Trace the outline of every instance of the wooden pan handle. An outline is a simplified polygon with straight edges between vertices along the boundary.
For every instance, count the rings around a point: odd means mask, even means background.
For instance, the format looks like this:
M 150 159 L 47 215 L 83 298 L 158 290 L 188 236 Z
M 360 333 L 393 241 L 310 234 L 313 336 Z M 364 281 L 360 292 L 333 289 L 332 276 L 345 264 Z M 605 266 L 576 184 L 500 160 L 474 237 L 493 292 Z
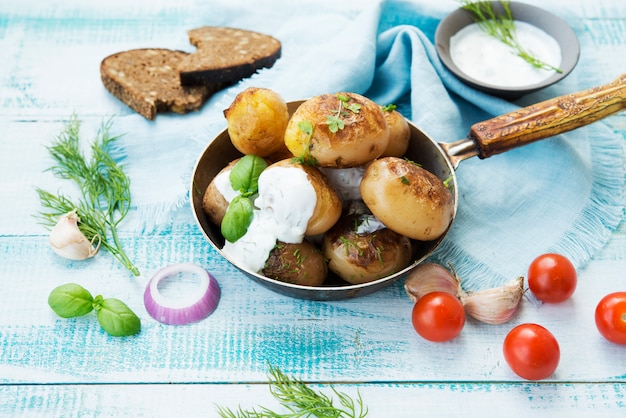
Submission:
M 611 83 L 576 93 L 562 96 L 533 105 L 484 121 L 475 124 L 470 128 L 469 138 L 475 141 L 479 158 L 485 158 L 539 140 L 569 131 L 589 124 L 626 108 L 626 74 L 623 74 Z

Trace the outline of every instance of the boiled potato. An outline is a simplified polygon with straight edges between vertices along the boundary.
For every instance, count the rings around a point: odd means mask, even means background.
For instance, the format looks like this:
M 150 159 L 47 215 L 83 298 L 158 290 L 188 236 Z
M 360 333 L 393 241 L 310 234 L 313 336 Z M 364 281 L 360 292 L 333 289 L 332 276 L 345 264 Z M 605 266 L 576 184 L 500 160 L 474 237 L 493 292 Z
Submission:
M 411 134 L 408 122 L 401 113 L 394 109 L 382 110 L 390 132 L 389 142 L 387 147 L 382 156 L 402 157 L 407 151 Z
M 289 114 L 287 104 L 278 93 L 269 89 L 251 87 L 239 93 L 229 107 L 224 112 L 227 122 L 227 129 L 231 140 L 235 148 L 244 154 L 252 154 L 264 157 L 274 154 L 287 152 L 284 140 L 284 134 L 289 118 Z
M 309 242 L 305 240 L 300 243 L 288 243 L 278 242 L 275 248 L 271 251 L 263 269 L 262 274 L 270 278 L 293 284 L 308 286 L 318 286 L 322 285 L 327 276 L 328 270 L 327 262 L 321 253 L 319 249 Z
M 316 235 L 324 233 L 334 225 L 340 217 L 342 209 L 342 203 L 337 193 L 332 187 L 325 176 L 317 168 L 299 163 L 291 159 L 284 159 L 269 166 L 266 170 L 270 170 L 274 167 L 296 168 L 304 171 L 307 175 L 309 181 L 315 190 L 316 196 L 315 206 L 313 213 L 308 222 L 305 235 Z
M 329 269 L 346 281 L 352 284 L 360 284 L 380 279 L 403 269 L 408 266 L 411 260 L 412 251 L 411 240 L 381 225 L 376 225 L 376 220 L 370 215 L 354 215 L 342 218 L 330 231 L 325 234 L 322 246 L 322 252 L 329 262 Z
M 322 167 L 346 168 L 359 166 L 380 156 L 386 150 L 389 140 L 389 130 L 380 106 L 369 99 L 354 93 L 338 93 L 334 95 L 326 94 L 316 96 L 302 103 L 289 120 L 284 139 L 286 146 L 293 155 L 306 161 L 313 162 Z M 310 131 L 302 128 L 308 126 Z
M 416 164 L 401 158 L 393 157 L 385 157 L 372 162 L 368 167 L 361 182 L 360 189 L 363 200 L 372 213 L 390 229 L 400 234 L 417 240 L 428 241 L 437 239 L 446 231 L 452 220 L 455 208 L 453 195 L 439 178 Z
M 231 170 L 234 165 L 240 160 L 236 159 L 231 162 L 225 167 L 214 177 L 205 190 L 203 195 L 202 206 L 204 212 L 213 223 L 219 226 L 221 224 L 229 204 L 229 203 L 223 195 L 218 189 L 216 185 L 216 179 L 219 175 Z

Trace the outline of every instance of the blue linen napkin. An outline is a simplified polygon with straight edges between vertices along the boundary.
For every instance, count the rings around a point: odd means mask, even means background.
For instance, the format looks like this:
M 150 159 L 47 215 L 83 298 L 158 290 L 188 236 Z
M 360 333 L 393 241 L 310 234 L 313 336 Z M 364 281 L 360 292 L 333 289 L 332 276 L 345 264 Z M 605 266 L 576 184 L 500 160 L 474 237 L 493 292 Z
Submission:
M 444 68 L 438 59 L 432 42 L 438 21 L 455 8 L 449 4 L 437 6 L 424 1 L 406 2 L 396 0 L 359 2 L 308 1 L 287 3 L 277 0 L 261 0 L 246 14 L 238 1 L 217 1 L 198 13 L 197 25 L 221 25 L 255 30 L 273 35 L 283 42 L 282 56 L 273 67 L 214 95 L 199 113 L 185 115 L 158 115 L 155 122 L 144 121 L 137 115 L 126 116 L 117 126 L 121 131 L 131 126 L 135 136 L 143 133 L 152 145 L 149 150 L 137 139 L 125 142 L 128 170 L 134 185 L 141 184 L 132 191 L 145 230 L 164 225 L 175 209 L 188 210 L 188 191 L 194 163 L 210 140 L 226 126 L 223 111 L 240 91 L 251 86 L 272 88 L 289 101 L 337 91 L 352 91 L 364 94 L 381 104 L 396 103 L 400 111 L 431 137 L 440 142 L 449 142 L 465 137 L 471 124 L 516 109 L 518 105 L 482 93 L 463 84 Z M 434 261 L 454 266 L 469 290 L 491 287 L 525 274 L 531 259 L 544 252 L 551 251 L 567 255 L 579 269 L 603 246 L 623 218 L 625 181 L 623 136 L 611 131 L 605 123 L 598 122 L 593 125 L 484 160 L 472 159 L 462 162 L 457 172 L 459 192 L 458 214 L 448 235 L 432 257 Z M 543 94 L 560 95 L 613 81 L 599 78 L 592 65 L 581 60 L 579 65 L 563 84 L 531 97 L 544 99 Z M 584 55 L 587 38 L 580 37 Z

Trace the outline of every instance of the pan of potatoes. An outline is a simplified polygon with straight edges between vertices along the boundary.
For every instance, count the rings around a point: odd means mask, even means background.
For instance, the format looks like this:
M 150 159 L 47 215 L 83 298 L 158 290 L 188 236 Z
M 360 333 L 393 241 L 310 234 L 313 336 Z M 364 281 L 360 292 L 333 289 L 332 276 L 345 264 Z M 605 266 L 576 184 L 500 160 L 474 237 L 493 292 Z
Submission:
M 298 298 L 314 300 L 339 300 L 369 294 L 396 281 L 429 256 L 443 238 L 455 215 L 457 198 L 454 168 L 440 146 L 403 117 L 393 106 L 380 106 L 362 95 L 351 93 L 324 94 L 305 100 L 286 103 L 278 93 L 265 88 L 248 88 L 240 93 L 224 113 L 228 127 L 211 141 L 197 161 L 192 180 L 191 199 L 195 218 L 204 235 L 217 252 L 253 280 L 279 293 Z
M 474 124 L 466 138 L 450 143 L 437 143 L 391 106 L 382 106 L 359 94 L 347 92 L 324 94 L 300 101 L 286 103 L 277 92 L 262 88 L 249 88 L 241 92 L 224 112 L 228 127 L 209 143 L 196 163 L 190 192 L 194 217 L 210 244 L 227 260 L 252 279 L 273 290 L 292 297 L 315 300 L 340 300 L 368 294 L 387 286 L 404 277 L 431 254 L 446 235 L 456 214 L 458 193 L 455 169 L 462 160 L 476 156 L 484 158 L 583 126 L 623 110 L 626 73 L 609 84 L 552 99 Z

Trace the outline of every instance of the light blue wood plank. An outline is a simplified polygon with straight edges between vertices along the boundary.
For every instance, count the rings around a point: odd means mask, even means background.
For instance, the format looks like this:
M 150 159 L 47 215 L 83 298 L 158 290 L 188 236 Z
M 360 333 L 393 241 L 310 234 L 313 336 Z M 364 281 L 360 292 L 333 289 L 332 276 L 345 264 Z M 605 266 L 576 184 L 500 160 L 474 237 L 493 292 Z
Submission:
M 354 397 L 360 393 L 371 417 L 411 417 L 422 416 L 447 418 L 453 416 L 484 418 L 491 417 L 524 417 L 547 416 L 558 418 L 588 417 L 613 418 L 623 415 L 626 387 L 618 384 L 532 384 L 526 383 L 511 385 L 453 382 L 437 383 L 334 385 L 336 389 Z M 170 417 L 182 414 L 186 417 L 217 417 L 217 405 L 234 409 L 240 406 L 247 408 L 263 406 L 280 411 L 280 404 L 270 395 L 268 385 L 243 383 L 235 385 L 175 384 L 157 385 L 19 386 L 0 387 L 0 416 L 11 416 L 16 413 L 35 418 L 52 416 L 75 417 Z M 311 388 L 333 396 L 327 384 L 312 384 Z

